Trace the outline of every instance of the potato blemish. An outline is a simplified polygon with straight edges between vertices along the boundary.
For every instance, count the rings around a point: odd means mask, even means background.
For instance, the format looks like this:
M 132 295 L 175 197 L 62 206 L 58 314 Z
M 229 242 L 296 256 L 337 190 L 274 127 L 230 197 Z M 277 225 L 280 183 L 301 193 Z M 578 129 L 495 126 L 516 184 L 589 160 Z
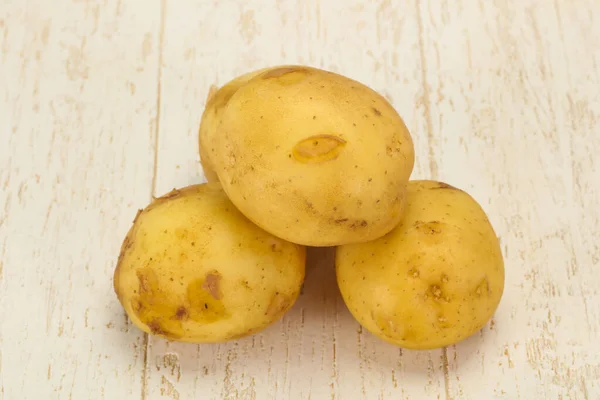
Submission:
M 299 67 L 284 67 L 272 69 L 266 72 L 262 75 L 262 79 L 275 79 L 278 83 L 286 85 L 294 84 L 299 82 L 305 79 L 309 75 L 309 71 L 305 68 Z
M 441 228 L 441 224 L 439 221 L 435 221 L 425 222 L 418 221 L 416 222 L 415 223 L 415 228 L 419 231 L 423 233 L 432 235 L 441 233 L 442 232 Z
M 432 245 L 439 245 L 443 244 L 445 235 L 443 233 L 443 226 L 444 224 L 438 221 L 434 221 L 424 222 L 418 221 L 414 224 L 414 228 L 421 236 L 421 240 L 425 243 Z
M 163 329 L 158 319 L 153 319 L 152 321 L 148 323 L 148 326 L 153 334 L 158 335 L 165 335 L 166 332 Z
M 270 317 L 274 319 L 280 315 L 286 310 L 289 305 L 289 300 L 287 296 L 281 293 L 276 292 L 273 296 L 266 310 L 265 315 Z
M 177 189 L 174 189 L 165 195 L 160 197 L 160 199 L 172 199 L 181 195 L 181 191 Z
M 238 85 L 233 87 L 226 87 L 222 88 L 218 96 L 211 97 L 212 103 L 207 104 L 207 108 L 212 107 L 216 111 L 225 107 L 231 99 L 240 88 Z
M 295 159 L 300 162 L 307 164 L 320 163 L 336 159 L 340 154 L 346 145 L 346 141 L 334 135 L 320 134 L 303 139 L 294 146 L 292 153 Z
M 217 272 L 209 272 L 206 276 L 204 283 L 202 285 L 202 289 L 206 290 L 214 299 L 218 300 L 221 298 L 220 289 L 220 285 L 221 275 Z
M 451 326 L 450 325 L 446 317 L 441 314 L 438 314 L 437 320 L 438 324 L 441 329 L 447 329 Z
M 210 323 L 231 317 L 222 302 L 217 282 L 220 280 L 220 275 L 213 273 L 209 273 L 205 278 L 193 280 L 188 286 L 187 291 L 187 295 L 189 306 L 189 319 L 203 324 Z M 218 298 L 213 297 L 213 293 L 218 293 Z
M 281 252 L 282 250 L 282 242 L 274 238 L 271 238 L 268 242 L 268 244 L 272 252 Z
M 158 290 L 158 281 L 157 277 L 155 273 L 152 269 L 148 268 L 144 268 L 136 270 L 136 275 L 138 279 L 139 285 L 139 293 L 141 294 L 152 293 Z
M 415 279 L 420 277 L 420 273 L 418 269 L 414 268 L 412 268 L 408 271 L 408 275 L 413 278 L 415 278 Z
M 396 332 L 395 326 L 392 320 L 388 318 L 381 315 L 377 315 L 373 312 L 371 312 L 371 316 L 382 334 L 390 338 L 395 336 Z
M 131 305 L 134 312 L 142 323 L 146 324 L 152 333 L 158 335 L 174 339 L 181 337 L 183 332 L 181 321 L 177 320 L 173 321 L 164 321 L 165 318 L 176 313 L 177 307 L 171 304 L 170 297 L 159 288 L 159 281 L 155 271 L 147 267 L 136 270 L 136 274 L 138 279 L 138 295 L 131 299 Z
M 437 303 L 444 302 L 448 303 L 450 300 L 445 294 L 442 289 L 440 285 L 436 284 L 434 284 L 429 286 L 424 296 L 426 300 L 430 298 Z
M 445 183 L 441 182 L 437 182 L 439 186 L 431 188 L 432 189 L 444 189 L 459 190 L 457 188 Z
M 475 291 L 476 296 L 480 297 L 482 295 L 488 294 L 487 295 L 491 294 L 491 290 L 488 279 L 487 278 L 483 278 L 476 288 Z
M 138 209 L 138 211 L 137 211 L 133 221 L 133 225 L 135 225 L 140 215 L 142 214 L 143 210 L 144 209 Z
M 189 313 L 187 308 L 184 306 L 180 306 L 177 310 L 175 314 L 174 318 L 178 320 L 184 320 L 188 318 L 189 317 Z

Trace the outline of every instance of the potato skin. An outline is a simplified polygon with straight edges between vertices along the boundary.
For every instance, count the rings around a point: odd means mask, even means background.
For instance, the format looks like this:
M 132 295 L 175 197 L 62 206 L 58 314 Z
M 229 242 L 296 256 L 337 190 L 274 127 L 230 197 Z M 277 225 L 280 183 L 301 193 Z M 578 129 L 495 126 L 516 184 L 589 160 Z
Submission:
M 405 205 L 406 185 L 414 165 L 414 149 L 411 137 L 402 119 L 385 98 L 361 83 L 331 72 L 303 66 L 281 66 L 261 72 L 236 91 L 223 111 L 213 165 L 225 190 L 232 201 L 247 217 L 267 231 L 292 242 L 310 246 L 331 246 L 372 240 L 387 233 L 399 222 Z
M 386 236 L 368 243 L 340 246 L 336 252 L 336 272 L 339 287 L 345 302 L 354 317 L 368 330 L 386 341 L 407 349 L 431 349 L 455 344 L 481 329 L 489 320 L 497 308 L 503 293 L 505 277 L 504 264 L 498 239 L 485 213 L 476 201 L 465 192 L 441 182 L 429 181 L 410 181 L 408 188 L 408 206 L 401 223 Z
M 305 267 L 305 248 L 274 237 L 250 222 L 233 206 L 218 183 L 208 183 L 175 190 L 153 202 L 138 214 L 124 241 L 114 275 L 114 288 L 119 300 L 134 324 L 143 331 L 175 341 L 202 343 L 220 342 L 246 336 L 260 331 L 280 318 L 295 302 L 304 279 Z
M 212 85 L 207 96 L 206 105 L 202 115 L 199 130 L 199 150 L 200 160 L 204 174 L 208 182 L 218 182 L 218 177 L 214 170 L 213 161 L 215 150 L 214 142 L 219 130 L 219 126 L 222 113 L 230 99 L 240 87 L 247 83 L 250 79 L 262 72 L 268 70 L 265 68 L 244 74 L 233 79 L 228 82 L 220 88 Z

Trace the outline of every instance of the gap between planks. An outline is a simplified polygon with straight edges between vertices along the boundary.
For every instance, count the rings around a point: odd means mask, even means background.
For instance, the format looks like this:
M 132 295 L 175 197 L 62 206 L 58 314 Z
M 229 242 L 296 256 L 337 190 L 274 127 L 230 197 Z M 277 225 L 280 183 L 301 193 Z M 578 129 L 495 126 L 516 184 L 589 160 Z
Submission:
M 154 144 L 153 174 L 151 183 L 150 194 L 150 201 L 157 197 L 156 188 L 158 165 L 158 160 L 159 138 L 161 114 L 162 69 L 166 14 L 166 0 L 161 0 L 160 5 L 160 19 L 159 32 L 158 59 L 156 95 L 156 116 L 152 132 Z M 147 400 L 149 362 L 148 357 L 150 342 L 148 333 L 144 333 L 143 344 L 143 363 L 141 393 L 141 400 Z

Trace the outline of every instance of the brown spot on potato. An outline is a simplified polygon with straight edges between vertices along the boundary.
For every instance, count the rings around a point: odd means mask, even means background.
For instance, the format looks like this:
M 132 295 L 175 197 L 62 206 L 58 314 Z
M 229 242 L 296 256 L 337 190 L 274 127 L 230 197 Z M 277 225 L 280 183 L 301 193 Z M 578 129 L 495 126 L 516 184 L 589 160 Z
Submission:
M 313 204 L 310 202 L 305 200 L 306 205 L 308 209 L 313 209 Z
M 177 197 L 181 195 L 182 193 L 181 191 L 177 189 L 173 189 L 173 190 L 166 194 L 160 197 L 159 199 L 172 199 Z
M 284 67 L 272 69 L 262 74 L 261 78 L 266 80 L 267 79 L 275 79 L 278 83 L 286 85 L 294 84 L 299 82 L 303 80 L 308 76 L 310 72 L 306 68 L 297 66 L 291 66 L 289 67 Z
M 375 323 L 379 329 L 382 335 L 393 339 L 396 335 L 397 327 L 391 319 L 386 316 L 377 314 L 371 310 L 371 316 Z
M 424 296 L 425 300 L 431 298 L 436 302 L 446 302 L 446 303 L 450 302 L 450 297 L 446 296 L 442 289 L 440 285 L 436 284 L 431 284 L 428 288 Z
M 430 235 L 440 234 L 442 231 L 441 226 L 441 222 L 437 221 L 421 222 L 423 221 L 416 221 L 414 225 L 416 230 L 417 230 L 422 233 Z
M 138 211 L 137 211 L 133 221 L 133 225 L 135 225 L 138 220 L 139 216 L 142 214 L 143 210 L 144 209 L 138 209 Z
M 184 240 L 188 239 L 189 233 L 188 229 L 178 228 L 175 230 L 175 236 L 179 239 Z
M 204 288 L 206 281 L 206 276 L 205 278 L 197 279 L 191 282 L 187 288 L 187 301 L 189 304 L 189 319 L 203 324 L 210 323 L 220 320 L 226 319 L 232 316 L 227 311 L 223 303 L 220 299 L 216 299 Z
M 337 136 L 326 134 L 320 134 L 303 139 L 294 146 L 292 153 L 295 159 L 300 162 L 307 164 L 320 163 L 336 159 L 340 154 L 346 145 L 346 141 Z
M 131 234 L 128 234 L 125 239 L 123 245 L 123 250 L 126 251 L 128 250 L 133 246 L 134 242 L 131 236 Z
M 491 294 L 491 289 L 489 283 L 489 281 L 484 277 L 480 282 L 476 288 L 475 290 L 475 294 L 479 297 L 482 295 L 487 295 Z
M 354 221 L 350 226 L 350 228 L 355 229 L 359 227 L 365 227 L 369 224 L 368 223 L 366 220 L 356 220 L 358 221 Z
M 121 248 L 117 261 L 116 267 L 113 276 L 113 289 L 117 296 L 120 301 L 122 297 L 120 289 L 121 269 L 123 261 L 126 251 L 130 246 L 128 240 L 129 236 L 127 236 Z M 134 243 L 131 241 L 131 245 Z
M 150 267 L 147 267 L 136 270 L 139 287 L 136 295 L 130 301 L 131 306 L 135 315 L 139 318 L 141 322 L 147 325 L 152 333 L 174 339 L 180 337 L 184 334 L 183 328 L 180 320 L 173 318 L 172 321 L 169 317 L 177 314 L 178 306 L 173 304 L 170 296 L 159 288 L 159 280 L 155 272 Z
M 291 66 L 293 67 L 285 67 L 275 68 L 268 71 L 263 74 L 262 77 L 263 79 L 276 78 L 292 72 L 296 72 L 305 69 L 301 67 L 297 67 Z
M 135 313 L 139 313 L 142 310 L 143 306 L 140 300 L 138 299 L 133 298 L 130 302 L 132 308 Z
M 177 339 L 183 336 L 183 330 L 181 327 L 181 322 L 177 321 L 176 325 L 169 323 L 165 324 L 160 318 L 155 318 L 150 321 L 147 325 L 153 335 L 156 335 L 164 337 L 168 339 Z
M 268 242 L 270 248 L 272 252 L 281 252 L 282 250 L 282 242 L 279 240 L 275 238 L 271 238 Z
M 221 297 L 220 289 L 220 285 L 221 275 L 217 272 L 209 272 L 206 276 L 201 288 L 208 292 L 215 300 L 219 300 Z
M 250 290 L 251 288 L 248 281 L 246 280 L 242 280 L 240 283 L 243 287 Z
M 165 335 L 166 333 L 163 329 L 158 319 L 154 319 L 147 324 L 147 325 L 153 334 L 158 335 Z
M 442 297 L 442 292 L 439 286 L 437 285 L 431 285 L 429 289 L 435 299 L 438 300 Z
M 189 313 L 187 308 L 184 306 L 180 306 L 177 310 L 175 314 L 175 318 L 179 320 L 183 320 L 188 318 L 189 317 Z
M 448 329 L 450 326 L 450 324 L 447 318 L 442 314 L 438 314 L 437 321 L 438 324 L 441 329 Z
M 404 329 L 404 332 L 401 338 L 401 340 L 410 342 L 414 342 L 419 336 L 416 331 L 416 330 L 410 327 Z
M 238 84 L 234 85 L 227 85 L 217 90 L 207 101 L 206 109 L 212 108 L 217 111 L 225 107 L 231 99 L 237 92 L 241 87 L 243 85 Z
M 237 160 L 236 157 L 235 153 L 233 151 L 229 151 L 227 158 L 228 163 L 230 168 L 233 168 L 235 165 Z M 232 179 L 232 183 L 234 183 L 236 181 Z
M 420 273 L 418 269 L 414 268 L 412 268 L 408 271 L 408 275 L 413 278 L 418 278 L 420 277 Z
M 136 270 L 136 275 L 138 279 L 139 287 L 139 293 L 141 294 L 146 293 L 150 293 L 154 292 L 155 288 L 158 289 L 158 279 L 155 272 L 149 268 L 144 268 Z
M 380 116 L 382 115 L 381 111 L 374 107 L 372 107 L 372 109 L 375 115 Z
M 338 224 L 343 223 L 349 220 L 347 219 L 349 218 L 344 218 L 340 219 L 335 219 L 334 222 Z
M 273 320 L 280 317 L 287 309 L 291 304 L 289 297 L 281 293 L 276 292 L 273 296 L 264 315 L 269 317 Z
M 168 200 L 174 199 L 182 195 L 182 191 L 178 189 L 173 189 L 173 190 L 164 195 L 160 197 L 156 198 L 153 197 L 153 201 L 142 211 L 146 213 L 147 213 L 151 211 Z
M 459 190 L 457 188 L 443 182 L 438 182 L 438 186 L 436 187 L 431 188 L 432 190 L 435 189 L 448 189 Z

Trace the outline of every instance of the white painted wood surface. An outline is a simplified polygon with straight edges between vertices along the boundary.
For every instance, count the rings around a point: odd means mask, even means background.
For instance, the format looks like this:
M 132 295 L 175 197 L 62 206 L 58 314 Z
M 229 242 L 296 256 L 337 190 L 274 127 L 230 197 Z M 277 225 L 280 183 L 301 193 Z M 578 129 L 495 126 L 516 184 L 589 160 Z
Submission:
M 0 5 L 0 399 L 498 399 L 600 399 L 600 167 L 600 4 L 597 0 L 547 1 L 424 0 L 420 1 L 352 1 L 64 0 L 3 0 Z M 460 344 L 442 350 L 418 352 L 396 349 L 361 329 L 347 311 L 337 291 L 329 253 L 315 252 L 303 295 L 288 315 L 261 334 L 232 343 L 200 346 L 165 342 L 142 334 L 128 322 L 112 290 L 112 274 L 119 247 L 137 209 L 171 188 L 203 181 L 197 154 L 197 128 L 208 88 L 251 69 L 282 63 L 303 63 L 336 71 L 358 79 L 384 94 L 403 115 L 414 136 L 417 152 L 415 178 L 438 178 L 469 191 L 483 204 L 502 239 L 507 271 L 506 291 L 495 317 L 484 330 Z

